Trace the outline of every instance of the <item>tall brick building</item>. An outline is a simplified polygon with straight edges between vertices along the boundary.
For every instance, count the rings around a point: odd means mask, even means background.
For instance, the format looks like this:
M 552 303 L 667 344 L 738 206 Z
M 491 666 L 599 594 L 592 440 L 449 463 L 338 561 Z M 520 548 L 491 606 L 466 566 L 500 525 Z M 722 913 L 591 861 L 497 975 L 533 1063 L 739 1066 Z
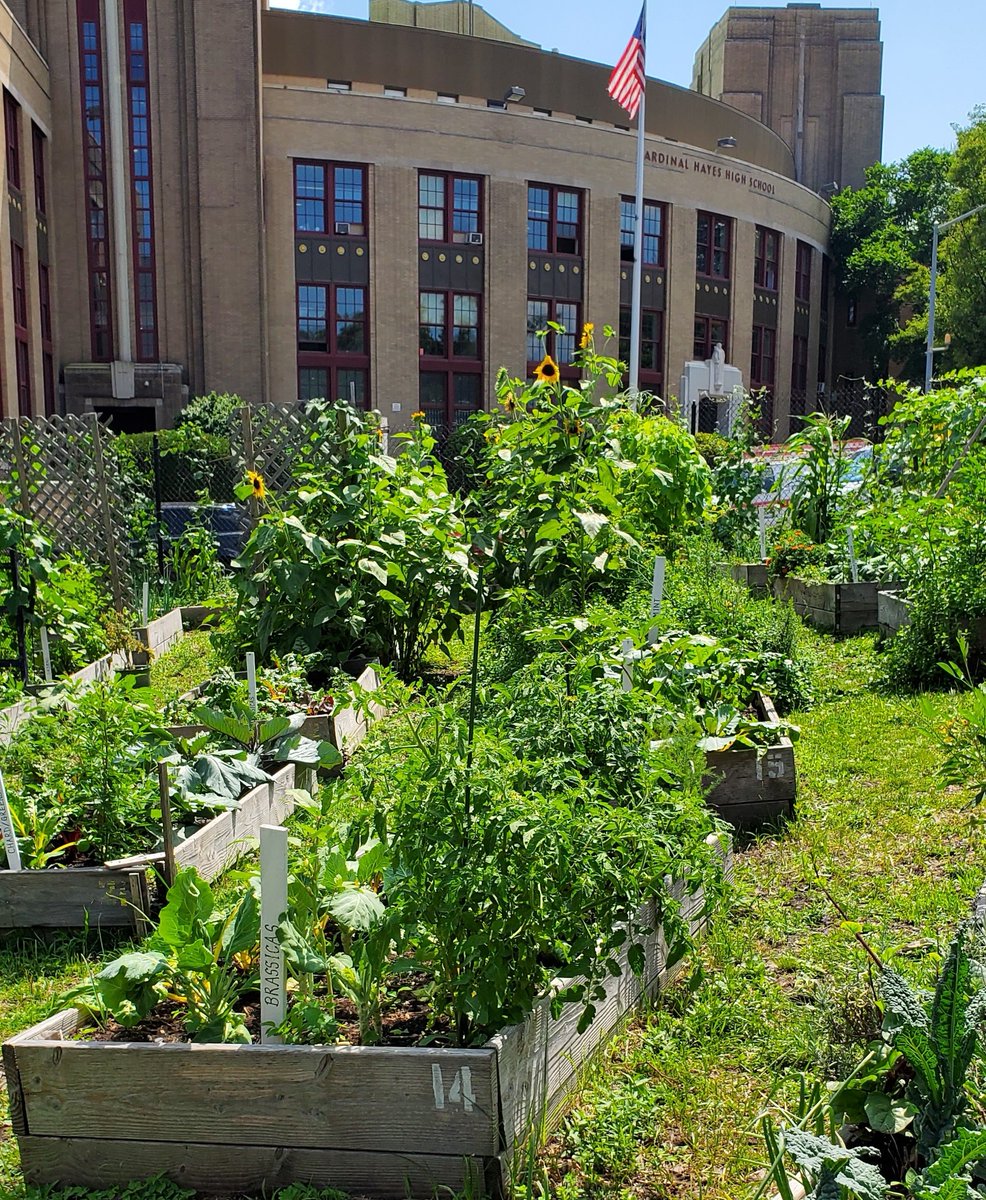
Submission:
M 439 30 L 413 24 L 372 23 L 275 10 L 247 0 L 0 0 L 0 82 L 3 88 L 7 204 L 0 211 L 0 321 L 3 413 L 96 410 L 127 429 L 168 424 L 188 395 L 227 389 L 255 401 L 343 395 L 380 409 L 397 429 L 420 407 L 445 429 L 490 400 L 498 366 L 523 375 L 542 350 L 534 332 L 554 320 L 567 328 L 547 344 L 567 373 L 582 322 L 628 328 L 635 135 L 605 91 L 609 68 L 489 36 L 477 9 L 472 37 L 444 3 Z M 751 385 L 770 388 L 779 432 L 814 399 L 831 361 L 827 286 L 828 204 L 798 171 L 798 156 L 763 98 L 759 113 L 661 82 L 648 81 L 642 383 L 658 393 L 674 392 L 683 363 L 720 343 Z M 379 3 L 376 14 L 404 14 L 400 5 Z

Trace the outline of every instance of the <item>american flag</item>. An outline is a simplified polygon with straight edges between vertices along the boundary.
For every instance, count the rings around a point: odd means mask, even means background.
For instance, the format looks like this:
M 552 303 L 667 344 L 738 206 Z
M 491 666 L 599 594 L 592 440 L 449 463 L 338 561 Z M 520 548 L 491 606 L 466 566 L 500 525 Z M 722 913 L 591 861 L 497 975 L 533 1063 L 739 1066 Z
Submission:
M 645 6 L 642 10 L 633 34 L 611 74 L 608 86 L 608 92 L 617 103 L 626 110 L 631 118 L 636 116 L 645 85 Z

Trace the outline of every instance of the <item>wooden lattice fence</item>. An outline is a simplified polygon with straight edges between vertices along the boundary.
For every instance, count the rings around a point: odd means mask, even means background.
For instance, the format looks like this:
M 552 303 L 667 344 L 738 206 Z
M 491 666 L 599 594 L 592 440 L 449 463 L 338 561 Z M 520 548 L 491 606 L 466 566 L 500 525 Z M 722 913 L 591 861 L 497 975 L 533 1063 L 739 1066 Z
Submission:
M 69 554 L 105 566 L 116 607 L 121 611 L 129 605 L 131 579 L 126 497 L 123 483 L 114 471 L 107 469 L 105 453 L 111 434 L 100 424 L 95 414 L 79 415 L 68 414 L 35 419 L 19 418 L 0 421 L 0 488 L 4 501 L 41 525 L 59 553 Z

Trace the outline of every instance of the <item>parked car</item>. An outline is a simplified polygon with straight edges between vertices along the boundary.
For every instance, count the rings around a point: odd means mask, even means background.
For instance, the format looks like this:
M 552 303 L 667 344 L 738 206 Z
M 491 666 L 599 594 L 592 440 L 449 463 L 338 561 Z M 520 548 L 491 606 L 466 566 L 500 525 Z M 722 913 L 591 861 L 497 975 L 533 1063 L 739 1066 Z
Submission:
M 178 540 L 189 525 L 202 524 L 215 535 L 220 560 L 227 565 L 239 554 L 245 544 L 249 530 L 248 516 L 244 509 L 235 503 L 217 504 L 200 504 L 192 502 L 162 502 L 161 514 L 166 536 L 169 540 Z

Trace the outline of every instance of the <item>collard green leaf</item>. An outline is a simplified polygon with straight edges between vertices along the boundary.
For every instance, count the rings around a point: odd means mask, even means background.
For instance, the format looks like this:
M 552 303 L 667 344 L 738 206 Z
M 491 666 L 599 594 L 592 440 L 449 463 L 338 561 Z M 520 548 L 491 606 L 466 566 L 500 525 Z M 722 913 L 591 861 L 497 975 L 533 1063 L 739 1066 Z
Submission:
M 252 726 L 247 722 L 233 717 L 205 706 L 200 706 L 194 711 L 193 716 L 194 721 L 245 746 L 250 744 L 252 734 Z
M 328 904 L 328 911 L 336 922 L 348 930 L 367 931 L 383 917 L 385 908 L 378 895 L 370 889 L 356 885 L 349 885 L 344 887 L 330 898 Z
M 203 927 L 211 918 L 215 908 L 213 893 L 207 882 L 201 878 L 193 866 L 180 869 L 167 895 L 167 902 L 161 912 L 157 931 L 153 940 L 176 950 L 197 939 Z
M 278 926 L 277 932 L 278 940 L 284 953 L 285 961 L 290 970 L 297 975 L 311 975 L 323 973 L 326 969 L 326 960 L 311 943 L 307 936 L 298 929 L 290 919 L 284 919 Z

